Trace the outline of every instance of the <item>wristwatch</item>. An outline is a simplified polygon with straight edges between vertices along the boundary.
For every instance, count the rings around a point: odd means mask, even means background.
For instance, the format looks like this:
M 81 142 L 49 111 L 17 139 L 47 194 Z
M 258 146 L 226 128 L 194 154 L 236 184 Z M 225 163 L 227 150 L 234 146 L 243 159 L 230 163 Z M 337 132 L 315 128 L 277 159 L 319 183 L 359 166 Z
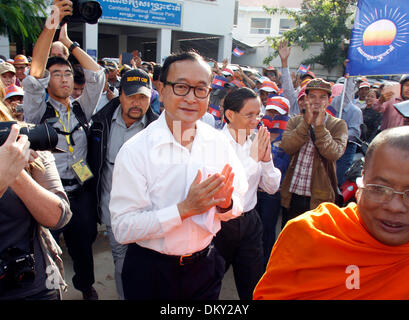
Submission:
M 77 42 L 73 42 L 71 46 L 69 48 L 69 52 L 72 53 L 72 52 L 76 47 L 80 47 L 79 43 Z

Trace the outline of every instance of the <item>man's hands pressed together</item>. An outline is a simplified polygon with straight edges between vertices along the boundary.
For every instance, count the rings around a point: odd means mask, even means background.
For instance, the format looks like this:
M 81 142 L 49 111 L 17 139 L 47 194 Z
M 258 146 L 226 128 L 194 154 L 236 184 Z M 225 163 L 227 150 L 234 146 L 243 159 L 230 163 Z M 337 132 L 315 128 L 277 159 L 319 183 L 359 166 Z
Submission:
M 233 186 L 234 174 L 230 165 L 226 164 L 221 173 L 209 175 L 204 181 L 200 182 L 202 178 L 202 172 L 199 170 L 190 188 L 186 199 L 177 205 L 181 218 L 185 219 L 192 216 L 201 214 L 209 210 L 213 207 L 216 206 L 222 209 L 228 209 L 231 205 L 232 199 L 231 199 L 234 188 Z

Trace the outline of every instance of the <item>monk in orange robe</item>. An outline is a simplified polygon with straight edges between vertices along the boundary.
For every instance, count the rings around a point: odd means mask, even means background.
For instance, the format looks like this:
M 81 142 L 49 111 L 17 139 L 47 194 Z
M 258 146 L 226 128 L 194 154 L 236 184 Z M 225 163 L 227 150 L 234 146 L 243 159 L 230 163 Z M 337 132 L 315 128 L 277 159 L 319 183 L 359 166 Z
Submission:
M 323 203 L 313 210 L 305 213 L 290 221 L 282 231 L 272 251 L 266 271 L 255 288 L 253 298 L 258 300 L 287 299 L 409 299 L 409 130 L 409 126 L 402 126 L 382 131 L 371 143 L 365 158 L 362 183 L 357 193 L 357 204 L 353 203 L 342 209 L 331 203 Z

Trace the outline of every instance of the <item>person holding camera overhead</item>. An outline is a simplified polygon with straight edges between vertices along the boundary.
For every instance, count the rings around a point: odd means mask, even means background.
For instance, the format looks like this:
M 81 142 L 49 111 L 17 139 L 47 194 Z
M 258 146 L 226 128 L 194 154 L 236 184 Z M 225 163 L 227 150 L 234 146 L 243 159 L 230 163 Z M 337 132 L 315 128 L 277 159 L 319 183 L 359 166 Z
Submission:
M 84 71 L 86 85 L 82 94 L 78 99 L 71 101 L 70 96 L 73 90 L 73 68 L 68 61 L 60 57 L 49 57 L 43 52 L 49 52 L 57 27 L 64 18 L 73 14 L 72 2 L 67 0 L 55 0 L 52 15 L 47 21 L 34 47 L 30 75 L 25 78 L 23 82 L 25 90 L 24 109 L 26 122 L 38 124 L 50 118 L 58 118 L 53 127 L 59 130 L 57 147 L 66 152 L 55 154 L 56 165 L 64 187 L 70 201 L 73 217 L 68 225 L 62 230 L 68 251 L 73 261 L 74 276 L 72 280 L 75 288 L 82 292 L 84 300 L 98 300 L 98 295 L 93 286 L 94 280 L 94 271 L 92 245 L 96 238 L 97 232 L 97 218 L 92 209 L 93 206 L 87 181 L 93 176 L 86 162 L 87 154 L 87 139 L 88 123 L 96 107 L 104 86 L 105 80 L 104 70 L 85 52 L 80 48 L 78 43 L 71 41 L 67 33 L 67 24 L 63 25 L 60 30 L 59 39 L 77 59 Z M 49 96 L 46 101 L 46 88 Z
M 62 253 L 52 237 L 47 228 L 60 228 L 67 224 L 72 214 L 51 153 L 31 150 L 27 135 L 19 135 L 20 126 L 14 123 L 9 131 L 8 138 L 1 139 L 0 154 L 0 300 L 52 300 L 60 298 L 59 287 L 63 289 L 66 285 L 63 278 L 63 273 L 57 266 L 61 261 L 58 255 Z M 0 122 L 13 120 L 4 105 L 0 102 Z M 57 258 L 56 263 L 52 257 Z

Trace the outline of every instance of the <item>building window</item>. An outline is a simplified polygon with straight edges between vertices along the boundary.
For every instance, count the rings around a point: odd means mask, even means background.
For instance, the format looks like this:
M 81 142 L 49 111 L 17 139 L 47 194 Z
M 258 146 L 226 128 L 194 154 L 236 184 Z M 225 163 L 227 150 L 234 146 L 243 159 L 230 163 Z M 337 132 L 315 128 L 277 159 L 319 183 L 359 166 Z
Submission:
M 251 28 L 250 33 L 253 34 L 270 34 L 271 22 L 271 18 L 252 18 L 251 21 Z
M 296 25 L 295 21 L 290 19 L 280 19 L 279 32 L 280 36 L 281 35 L 287 31 L 295 27 Z

